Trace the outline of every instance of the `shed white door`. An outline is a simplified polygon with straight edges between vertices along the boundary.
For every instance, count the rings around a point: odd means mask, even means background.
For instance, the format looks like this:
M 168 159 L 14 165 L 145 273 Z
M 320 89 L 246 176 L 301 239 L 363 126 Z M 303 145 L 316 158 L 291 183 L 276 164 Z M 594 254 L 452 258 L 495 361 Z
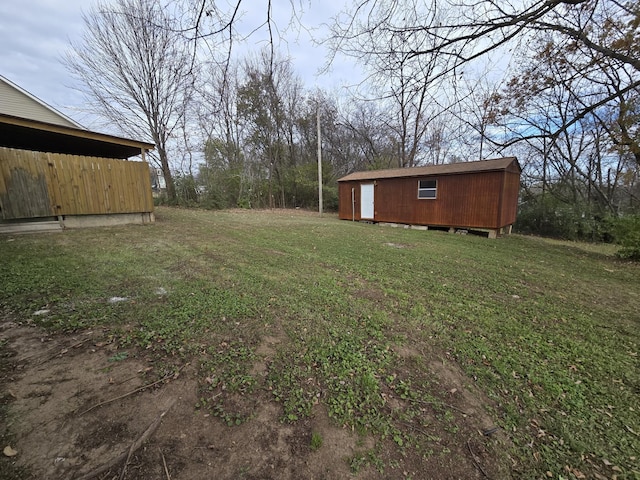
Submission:
M 374 219 L 374 183 L 368 184 L 360 184 L 360 192 L 361 210 L 360 215 L 361 219 Z

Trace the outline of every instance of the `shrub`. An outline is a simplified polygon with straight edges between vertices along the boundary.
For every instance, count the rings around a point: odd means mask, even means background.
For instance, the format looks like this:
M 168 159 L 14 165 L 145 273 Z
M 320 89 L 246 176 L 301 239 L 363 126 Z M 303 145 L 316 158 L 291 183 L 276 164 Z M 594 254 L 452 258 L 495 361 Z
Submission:
M 198 201 L 198 194 L 195 179 L 192 175 L 177 173 L 174 178 L 177 200 L 179 205 L 188 207 L 197 205 Z
M 621 247 L 617 254 L 621 258 L 640 261 L 640 215 L 630 215 L 618 218 L 610 219 L 611 230 L 615 243 L 619 244 Z
M 592 214 L 588 206 L 584 205 L 571 205 L 560 201 L 550 195 L 543 197 L 539 195 L 530 197 L 520 205 L 514 228 L 521 233 L 538 235 L 559 238 L 567 240 L 603 241 L 600 224 L 602 220 L 600 216 Z

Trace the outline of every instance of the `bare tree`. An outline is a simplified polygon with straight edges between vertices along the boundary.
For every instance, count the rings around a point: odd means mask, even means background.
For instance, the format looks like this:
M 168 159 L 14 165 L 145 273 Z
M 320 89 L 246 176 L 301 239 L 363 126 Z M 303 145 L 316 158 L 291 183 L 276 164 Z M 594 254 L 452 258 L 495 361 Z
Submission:
M 428 155 L 425 137 L 431 123 L 451 107 L 441 89 L 443 79 L 441 73 L 447 66 L 447 60 L 435 55 L 414 56 L 408 50 L 412 42 L 417 42 L 424 48 L 434 45 L 434 39 L 424 34 L 418 38 L 410 32 L 414 25 L 435 26 L 442 20 L 442 14 L 425 6 L 423 11 L 418 8 L 405 8 L 405 2 L 381 1 L 378 6 L 372 5 L 365 17 L 360 18 L 357 13 L 352 16 L 352 23 L 334 25 L 334 35 L 329 43 L 335 50 L 354 57 L 368 73 L 368 78 L 360 87 L 366 97 L 383 104 L 387 112 L 385 124 L 394 138 L 389 138 L 395 150 L 395 167 L 412 167 L 424 162 Z M 393 29 L 387 28 L 391 21 L 400 28 Z
M 608 108 L 600 108 L 561 130 L 558 135 L 550 135 L 559 125 L 568 124 L 576 113 L 584 106 L 583 98 L 588 97 L 590 90 L 581 79 L 572 82 L 572 77 L 562 79 L 560 74 L 567 69 L 557 51 L 550 55 L 538 55 L 537 60 L 546 74 L 538 76 L 538 81 L 546 87 L 536 89 L 520 76 L 510 82 L 508 90 L 497 97 L 497 104 L 502 110 L 502 120 L 510 129 L 509 137 L 522 140 L 538 150 L 542 164 L 540 168 L 543 174 L 541 178 L 543 191 L 549 191 L 565 203 L 573 205 L 599 205 L 613 215 L 618 212 L 617 197 L 617 187 L 627 164 L 624 157 L 633 158 L 632 153 L 634 142 L 628 132 L 637 128 L 626 115 L 620 113 L 626 104 L 623 99 L 617 105 L 613 100 Z M 554 189 L 557 184 L 562 184 L 562 190 Z
M 195 63 L 192 51 L 181 35 L 177 33 L 176 23 L 157 0 L 117 0 L 112 4 L 105 1 L 97 4 L 84 16 L 85 30 L 81 42 L 72 44 L 71 51 L 65 56 L 65 63 L 70 72 L 82 82 L 85 95 L 95 111 L 107 118 L 121 129 L 125 134 L 149 139 L 155 143 L 157 151 L 156 161 L 163 172 L 166 182 L 169 201 L 176 202 L 176 192 L 167 151 L 170 139 L 182 121 L 192 93 Z
M 448 79 L 451 88 L 455 88 L 455 83 L 466 70 L 475 68 L 475 62 L 483 62 L 490 53 L 509 55 L 541 34 L 553 34 L 558 42 L 574 53 L 574 58 L 597 59 L 601 65 L 606 65 L 609 73 L 622 70 L 628 71 L 617 91 L 609 91 L 594 77 L 588 61 L 580 63 L 570 71 L 591 84 L 591 91 L 589 97 L 583 97 L 581 107 L 563 122 L 544 135 L 557 136 L 589 114 L 596 111 L 618 97 L 638 89 L 640 85 L 640 30 L 636 27 L 640 21 L 640 9 L 637 2 L 610 0 L 525 0 L 521 2 L 505 2 L 501 0 L 433 0 L 429 3 L 415 0 L 355 0 L 349 10 L 337 18 L 332 30 L 331 43 L 334 51 L 361 57 L 366 63 L 393 54 L 408 59 L 437 56 L 439 68 L 430 77 Z M 389 42 L 388 38 L 402 36 L 403 42 Z

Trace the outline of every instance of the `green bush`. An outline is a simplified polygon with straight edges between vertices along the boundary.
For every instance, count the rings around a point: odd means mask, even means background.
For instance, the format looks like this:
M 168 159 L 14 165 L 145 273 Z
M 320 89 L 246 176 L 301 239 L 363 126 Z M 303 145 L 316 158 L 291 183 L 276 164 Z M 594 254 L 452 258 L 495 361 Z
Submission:
M 217 184 L 207 184 L 205 187 L 203 192 L 199 199 L 200 206 L 206 209 L 213 209 L 215 210 L 227 208 L 229 207 L 226 197 L 225 193 L 221 187 Z
M 338 194 L 338 190 L 337 186 L 329 186 L 325 185 L 323 188 L 323 210 L 328 211 L 337 212 L 339 205 Z
M 516 221 L 514 225 L 515 230 L 521 233 L 571 240 L 594 241 L 607 241 L 605 232 L 602 228 L 602 217 L 589 212 L 589 206 L 581 205 L 571 205 L 560 201 L 550 195 L 543 197 L 539 195 L 530 197 L 520 205 Z
M 165 190 L 158 195 L 153 198 L 154 204 L 154 206 L 164 206 L 168 205 L 168 200 L 167 195 Z
M 611 233 L 615 243 L 622 247 L 616 254 L 621 258 L 640 261 L 640 215 L 630 215 L 622 217 L 610 219 Z
M 198 194 L 195 179 L 192 175 L 186 174 L 176 173 L 174 180 L 178 204 L 182 206 L 192 207 L 198 205 Z

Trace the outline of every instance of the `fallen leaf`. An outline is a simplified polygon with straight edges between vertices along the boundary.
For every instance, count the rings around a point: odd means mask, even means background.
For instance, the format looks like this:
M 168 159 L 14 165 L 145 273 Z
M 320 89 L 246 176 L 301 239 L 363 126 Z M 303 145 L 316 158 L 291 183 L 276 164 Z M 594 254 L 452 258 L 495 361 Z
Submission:
M 3 454 L 8 457 L 13 457 L 17 455 L 18 454 L 17 450 L 14 449 L 10 446 L 6 446 L 3 451 Z

